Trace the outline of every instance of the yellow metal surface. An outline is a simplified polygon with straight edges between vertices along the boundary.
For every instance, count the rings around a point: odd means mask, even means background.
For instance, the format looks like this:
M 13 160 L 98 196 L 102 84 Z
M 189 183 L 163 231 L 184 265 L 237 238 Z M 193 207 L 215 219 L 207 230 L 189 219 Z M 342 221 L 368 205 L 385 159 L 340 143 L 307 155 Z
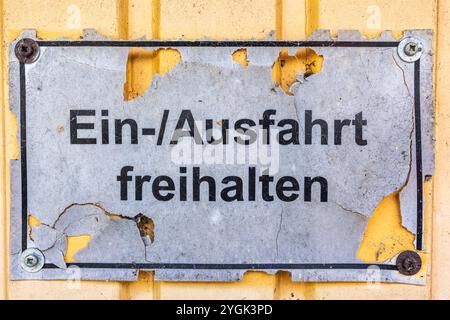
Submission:
M 0 299 L 85 299 L 89 298 L 112 299 L 383 299 L 411 299 L 450 298 L 450 277 L 445 274 L 450 267 L 450 166 L 448 162 L 450 151 L 447 140 L 450 135 L 450 36 L 450 0 L 185 0 L 97 0 L 4 0 L 0 2 L 1 22 L 1 68 L 2 72 L 1 91 L 1 145 L 0 286 Z M 435 93 L 436 97 L 436 176 L 425 184 L 425 251 L 420 253 L 425 262 L 422 272 L 427 278 L 427 286 L 388 284 L 342 283 L 292 283 L 289 273 L 271 274 L 248 272 L 242 281 L 231 283 L 182 283 L 153 281 L 152 273 L 141 273 L 137 282 L 129 283 L 87 281 L 83 282 L 63 281 L 9 281 L 8 268 L 10 181 L 9 160 L 17 158 L 18 148 L 16 138 L 17 120 L 10 114 L 8 100 L 8 43 L 26 28 L 37 29 L 39 37 L 46 39 L 60 37 L 79 38 L 84 28 L 93 28 L 106 36 L 118 39 L 133 39 L 141 37 L 167 39 L 261 39 L 271 36 L 281 39 L 303 39 L 317 29 L 331 29 L 335 34 L 338 29 L 358 29 L 368 37 L 376 37 L 383 30 L 393 30 L 396 37 L 400 38 L 404 29 L 431 29 L 435 31 L 436 67 Z M 397 198 L 395 194 L 384 198 L 369 222 L 357 256 L 368 262 L 379 262 L 394 256 L 400 251 L 412 248 L 414 236 L 402 227 Z M 132 49 L 127 64 L 127 78 L 124 82 L 124 99 L 133 99 L 147 89 L 153 75 L 165 73 L 178 63 L 180 57 L 176 50 L 159 50 L 155 52 Z M 307 66 L 293 63 L 282 72 L 274 74 L 280 85 L 288 88 L 290 76 Z M 69 250 L 65 260 L 73 261 L 74 253 L 86 246 L 89 238 L 69 238 Z M 245 52 L 238 52 L 232 57 L 245 67 L 247 58 Z M 303 62 L 309 63 L 318 57 L 306 54 Z M 32 220 L 32 224 L 36 225 L 40 222 Z

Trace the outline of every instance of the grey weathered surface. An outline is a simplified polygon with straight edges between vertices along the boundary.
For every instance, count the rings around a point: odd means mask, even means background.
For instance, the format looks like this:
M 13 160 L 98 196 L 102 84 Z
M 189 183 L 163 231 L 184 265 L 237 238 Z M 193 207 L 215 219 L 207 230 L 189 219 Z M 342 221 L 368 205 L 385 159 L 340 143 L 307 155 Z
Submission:
M 232 60 L 231 53 L 240 48 L 177 48 L 181 55 L 181 62 L 164 76 L 155 76 L 147 92 L 141 97 L 124 103 L 123 94 L 128 48 L 88 47 L 45 47 L 36 63 L 26 66 L 27 123 L 28 212 L 44 224 L 33 230 L 33 240 L 28 238 L 28 246 L 35 246 L 45 253 L 47 262 L 57 265 L 58 269 L 46 269 L 36 274 L 26 274 L 17 263 L 21 240 L 21 178 L 20 161 L 12 161 L 11 252 L 11 278 L 16 279 L 66 279 L 68 275 L 63 258 L 66 248 L 65 236 L 92 235 L 88 247 L 75 255 L 79 263 L 226 264 L 337 264 L 364 263 L 355 257 L 372 212 L 384 197 L 401 190 L 402 224 L 412 232 L 416 231 L 416 187 L 414 121 L 414 65 L 402 62 L 396 54 L 396 48 L 314 48 L 317 54 L 325 56 L 322 71 L 292 86 L 293 96 L 287 95 L 273 83 L 272 68 L 281 48 L 247 48 L 249 67 L 245 69 Z M 320 203 L 316 197 L 309 203 L 299 200 L 291 203 L 258 201 L 254 202 L 159 202 L 144 194 L 143 201 L 120 201 L 117 176 L 124 165 L 134 165 L 136 174 L 179 176 L 179 166 L 173 163 L 168 142 L 181 109 L 191 109 L 196 119 L 260 119 L 265 109 L 277 109 L 276 119 L 299 119 L 302 133 L 303 110 L 313 110 L 313 117 L 327 120 L 331 130 L 334 119 L 351 118 L 362 110 L 368 122 L 365 133 L 369 145 L 360 147 L 353 142 L 352 130 L 343 131 L 343 145 L 280 146 L 280 168 L 276 176 L 292 175 L 300 179 L 304 176 L 325 176 L 328 181 L 328 203 Z M 139 145 L 130 145 L 127 129 L 123 145 L 70 145 L 68 109 L 70 109 L 109 109 L 109 119 L 133 118 L 142 127 L 158 127 L 164 109 L 170 110 L 164 145 L 156 146 L 156 137 L 139 136 Z M 421 64 L 422 133 L 424 176 L 433 173 L 432 35 L 427 31 L 414 31 L 414 36 L 422 40 L 426 48 Z M 155 278 L 167 280 L 231 281 L 240 279 L 246 270 L 164 269 L 155 269 Z M 373 281 L 373 274 L 366 270 L 292 270 L 293 281 Z M 130 280 L 136 279 L 137 269 L 82 268 L 81 279 Z M 229 175 L 246 176 L 248 165 L 215 165 L 201 164 L 202 175 L 211 175 L 218 181 Z M 18 118 L 20 113 L 17 58 L 10 54 L 10 86 L 11 108 Z M 142 238 L 134 218 L 140 212 L 154 221 L 154 243 Z M 404 277 L 394 271 L 382 270 L 379 280 L 390 282 L 423 283 L 423 279 Z M 338 40 L 364 41 L 356 32 L 341 32 Z M 309 40 L 330 40 L 328 32 L 319 32 Z M 385 33 L 378 41 L 393 41 Z M 294 54 L 297 48 L 290 48 L 289 52 Z M 98 130 L 91 136 L 99 138 Z M 33 32 L 21 36 L 33 37 Z

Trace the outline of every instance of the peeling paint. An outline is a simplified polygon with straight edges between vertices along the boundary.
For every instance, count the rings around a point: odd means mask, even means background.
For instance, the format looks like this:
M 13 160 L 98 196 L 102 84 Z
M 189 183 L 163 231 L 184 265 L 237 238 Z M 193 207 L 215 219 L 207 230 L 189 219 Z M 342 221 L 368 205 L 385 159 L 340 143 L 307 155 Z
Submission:
M 138 214 L 135 218 L 140 234 L 142 238 L 148 238 L 151 242 L 152 244 L 154 241 L 154 228 L 155 226 L 153 220 L 149 218 L 142 214 Z
M 154 75 L 163 75 L 177 65 L 181 59 L 181 55 L 178 50 L 169 48 L 165 49 L 148 50 L 141 48 L 131 48 L 128 55 L 126 78 L 124 86 L 124 100 L 127 101 L 134 99 L 139 96 L 142 96 L 147 90 L 152 81 Z
M 30 214 L 28 218 L 29 227 L 32 228 L 37 227 L 41 225 L 41 223 L 37 218 Z
M 34 242 L 46 255 L 49 261 L 60 266 L 62 262 L 76 262 L 76 255 L 90 255 L 90 244 L 95 240 L 97 245 L 105 230 L 111 227 L 114 228 L 114 221 L 130 221 L 134 226 L 134 230 L 129 231 L 135 234 L 139 234 L 139 237 L 133 237 L 132 233 L 127 236 L 121 234 L 117 239 L 115 231 L 111 234 L 112 238 L 108 241 L 110 245 L 115 242 L 129 239 L 130 250 L 136 249 L 136 244 L 133 245 L 131 239 L 137 239 L 142 238 L 142 244 L 146 246 L 154 242 L 154 225 L 153 220 L 142 214 L 138 214 L 135 218 L 112 213 L 105 209 L 99 203 L 85 203 L 81 204 L 72 204 L 65 208 L 51 225 L 44 224 L 31 215 L 29 216 L 30 228 L 39 232 L 33 237 L 29 236 Z M 62 248 L 59 243 L 64 239 L 64 245 Z M 141 248 L 142 255 L 145 255 L 144 247 Z M 118 234 L 122 233 L 123 228 L 117 230 Z M 118 247 L 115 246 L 110 249 L 114 250 Z M 52 248 L 52 252 L 48 251 Z
M 32 230 L 33 228 L 41 226 L 42 223 L 35 217 L 34 216 L 30 214 L 28 217 L 28 223 L 30 231 L 29 232 L 29 238 L 33 240 Z
M 380 263 L 389 260 L 401 252 L 408 250 L 414 250 L 414 243 L 415 235 L 402 226 L 402 218 L 400 208 L 398 192 L 384 198 L 376 208 L 369 221 L 358 251 L 357 257 L 363 261 L 370 263 Z
M 278 58 L 274 64 L 272 70 L 272 74 L 275 85 L 281 87 L 286 94 L 293 95 L 291 91 L 291 86 L 298 81 L 298 76 L 301 74 L 303 80 L 314 74 L 319 73 L 322 69 L 324 59 L 322 55 L 318 55 L 313 49 L 307 48 L 300 49 L 293 55 L 289 55 L 288 50 L 284 49 L 281 51 Z
M 80 235 L 78 236 L 68 236 L 66 237 L 67 241 L 67 247 L 66 252 L 64 256 L 64 261 L 68 263 L 72 262 L 76 262 L 75 255 L 80 251 L 86 248 L 89 244 L 92 238 L 90 235 Z
M 233 52 L 232 57 L 234 61 L 240 64 L 245 68 L 247 68 L 249 64 L 249 62 L 247 56 L 247 49 L 243 48 L 242 48 Z
M 329 48 L 281 50 L 277 48 L 185 48 L 179 49 L 132 50 L 116 49 L 112 55 L 87 63 L 84 55 L 73 56 L 69 50 L 60 58 L 49 49 L 40 59 L 51 67 L 52 76 L 59 77 L 58 63 L 75 73 L 82 67 L 84 76 L 100 86 L 99 92 L 109 93 L 105 99 L 115 117 L 132 117 L 154 127 L 162 109 L 157 108 L 149 115 L 146 107 L 163 105 L 176 115 L 180 108 L 192 109 L 208 117 L 212 106 L 218 106 L 223 118 L 232 118 L 239 112 L 244 117 L 253 117 L 261 111 L 261 105 L 276 109 L 277 118 L 297 119 L 301 127 L 306 109 L 312 111 L 314 119 L 327 119 L 330 131 L 336 123 L 331 116 L 350 118 L 364 106 L 368 108 L 370 128 L 389 127 L 397 133 L 398 139 L 392 145 L 391 132 L 369 132 L 371 144 L 367 147 L 347 145 L 345 151 L 336 143 L 324 146 L 314 145 L 306 152 L 299 147 L 289 147 L 282 160 L 290 164 L 280 168 L 285 176 L 312 169 L 330 178 L 330 200 L 318 209 L 316 204 L 286 205 L 281 208 L 279 203 L 249 206 L 245 203 L 221 211 L 219 224 L 213 219 L 204 219 L 205 213 L 218 207 L 201 203 L 194 208 L 158 202 L 126 203 L 117 201 L 117 190 L 102 189 L 105 167 L 109 170 L 133 155 L 136 168 L 150 165 L 152 171 L 168 170 L 170 176 L 179 170 L 170 167 L 158 168 L 154 163 L 168 163 L 164 145 L 155 151 L 149 143 L 134 149 L 132 153 L 117 153 L 118 147 L 109 146 L 108 157 L 91 149 L 87 157 L 82 148 L 69 159 L 83 156 L 89 163 L 79 171 L 84 177 L 69 175 L 77 189 L 71 189 L 58 182 L 59 176 L 48 175 L 47 179 L 56 179 L 61 189 L 49 195 L 49 203 L 36 201 L 42 191 L 40 175 L 32 175 L 30 211 L 43 221 L 55 221 L 51 224 L 34 228 L 41 233 L 33 239 L 53 264 L 64 268 L 64 262 L 97 262 L 107 260 L 115 263 L 164 262 L 184 263 L 188 262 L 209 263 L 225 262 L 257 261 L 325 263 L 334 262 L 340 263 L 381 262 L 393 257 L 397 246 L 407 247 L 414 242 L 414 235 L 401 228 L 402 223 L 397 194 L 394 205 L 390 195 L 377 206 L 379 200 L 408 182 L 412 160 L 411 137 L 413 130 L 409 71 L 397 72 L 399 65 L 391 59 L 394 49 L 376 49 L 377 55 L 367 56 L 368 48 L 350 54 L 341 49 Z M 39 156 L 38 142 L 31 140 L 32 166 L 43 167 L 54 161 L 64 162 L 73 149 L 65 150 L 64 138 L 68 130 L 58 130 L 61 123 L 45 117 L 39 123 L 45 123 L 52 129 L 32 134 L 30 139 L 48 134 L 57 142 L 52 154 L 56 157 Z M 227 280 L 240 279 L 245 271 L 215 270 L 156 270 L 155 279 L 184 280 Z M 295 281 L 366 279 L 362 271 L 316 270 L 300 272 L 294 270 L 290 273 Z M 114 272 L 107 270 L 100 277 L 127 279 L 135 276 L 138 270 Z M 80 97 L 73 92 L 88 84 L 87 79 L 73 90 L 64 90 L 66 99 L 80 103 Z M 393 211 L 397 215 L 388 217 L 390 232 L 379 233 L 379 228 L 386 228 L 386 212 Z M 298 82 L 306 94 L 296 94 L 291 86 Z M 378 79 L 379 73 L 389 76 L 390 87 Z M 354 72 L 352 79 L 346 76 L 355 70 L 378 70 L 367 74 Z M 166 92 L 186 92 L 182 101 Z M 399 276 L 388 274 L 385 281 L 404 281 Z M 359 39 L 355 33 L 347 32 L 340 39 Z M 38 78 L 35 65 L 29 72 L 30 79 Z M 237 225 L 235 217 L 242 209 L 246 212 Z M 344 131 L 346 142 L 353 141 L 349 131 Z M 218 175 L 223 171 L 215 169 L 204 174 Z M 141 214 L 152 207 L 152 218 Z M 99 79 L 111 79 L 105 89 Z M 30 109 L 29 117 L 36 122 L 35 110 Z M 385 101 L 395 101 L 396 108 L 390 108 Z M 167 131 L 176 124 L 170 117 Z M 89 58 L 98 52 L 87 48 Z M 323 88 L 327 88 L 332 98 L 324 96 Z M 379 163 L 392 163 L 392 167 L 380 167 Z M 346 82 L 351 80 L 352 91 L 347 90 Z M 401 240 L 391 236 L 402 231 Z M 315 39 L 323 40 L 328 35 L 320 34 Z M 200 233 L 186 225 L 202 228 Z M 330 81 L 330 76 L 347 81 Z M 348 162 L 349 156 L 355 156 L 356 161 Z M 237 62 L 247 68 L 243 73 Z M 266 229 L 264 235 L 253 232 Z M 298 228 L 299 224 L 308 225 L 306 229 Z M 369 100 L 367 90 L 376 100 Z M 257 250 L 247 250 L 257 243 Z M 39 102 L 43 96 L 33 95 Z M 90 178 L 95 183 L 85 184 Z M 246 257 L 238 257 L 244 251 Z M 208 243 L 205 239 L 216 239 Z M 320 72 L 317 77 L 309 77 Z
M 362 35 L 367 39 L 375 39 L 380 37 L 384 31 L 382 30 L 366 30 L 362 32 Z M 404 36 L 404 32 L 401 30 L 394 30 L 392 31 L 391 32 L 392 36 L 395 40 L 399 40 L 403 38 Z

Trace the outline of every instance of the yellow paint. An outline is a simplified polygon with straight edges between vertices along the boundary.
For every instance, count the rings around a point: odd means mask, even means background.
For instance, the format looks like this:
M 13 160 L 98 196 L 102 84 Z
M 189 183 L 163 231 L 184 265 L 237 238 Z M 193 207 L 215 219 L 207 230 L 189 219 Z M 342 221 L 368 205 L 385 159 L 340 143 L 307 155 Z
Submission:
M 91 235 L 82 235 L 78 236 L 67 236 L 66 249 L 66 254 L 64 258 L 65 262 L 75 262 L 75 255 L 81 250 L 87 247 L 91 239 Z M 32 234 L 32 229 L 40 226 L 43 224 L 34 216 L 29 214 L 28 219 L 28 224 L 30 228 L 30 232 L 29 235 L 31 239 L 33 239 Z
M 159 0 L 155 6 L 159 6 L 159 24 L 155 26 L 158 30 L 153 30 L 153 34 L 158 34 L 160 39 L 202 39 L 206 38 L 213 39 L 264 39 L 276 30 L 275 17 L 274 13 L 276 0 L 260 0 L 256 1 L 248 0 L 191 0 L 175 1 Z
M 275 38 L 280 41 L 283 37 L 283 1 L 281 0 L 275 0 Z
M 26 1 L 22 0 L 3 0 L 3 6 L 6 13 L 3 18 L 7 36 L 18 35 L 23 28 L 32 28 L 37 29 L 39 37 L 47 38 L 53 38 L 63 36 L 69 38 L 76 38 L 82 35 L 83 28 L 90 28 L 94 27 L 98 32 L 107 36 L 118 38 L 118 29 L 119 23 L 115 18 L 118 8 L 117 4 L 121 1 L 108 1 L 102 0 L 98 1 L 84 0 L 71 1 L 67 0 L 60 1 L 48 0 L 37 1 L 37 0 Z
M 37 227 L 41 225 L 41 223 L 37 218 L 32 215 L 29 215 L 28 218 L 28 224 L 30 228 L 32 228 Z
M 358 252 L 357 257 L 363 261 L 370 263 L 380 263 L 385 261 L 406 250 L 414 250 L 414 242 L 415 236 L 402 226 L 402 222 L 399 201 L 399 195 L 395 193 L 384 198 L 373 213 L 369 221 L 362 241 Z
M 112 214 L 105 211 L 105 214 L 109 215 L 107 216 L 113 219 L 119 219 L 124 218 L 120 215 L 116 214 Z
M 88 246 L 91 239 L 91 235 L 80 235 L 78 236 L 67 236 L 66 239 L 67 240 L 66 245 L 66 253 L 64 257 L 64 261 L 68 263 L 71 262 L 76 262 L 75 256 L 78 252 L 82 250 Z
M 29 232 L 29 236 L 33 241 L 33 237 L 32 230 L 33 228 L 38 227 L 42 224 L 41 223 L 37 218 L 32 215 L 29 215 L 28 218 L 28 223 L 30 231 Z
M 138 276 L 138 281 L 134 282 L 125 282 L 121 283 L 120 296 L 120 300 L 131 300 L 129 299 L 139 300 L 160 299 L 159 293 L 160 289 L 160 283 L 153 280 L 153 274 L 149 272 L 140 272 Z
M 450 48 L 449 23 L 450 1 L 446 0 L 279 0 L 263 0 L 259 1 L 243 0 L 187 0 L 183 1 L 169 0 L 0 0 L 1 24 L 1 50 L 2 87 L 1 138 L 2 149 L 1 166 L 1 184 L 0 247 L 0 270 L 5 270 L 0 276 L 0 298 L 21 299 L 97 299 L 171 299 L 209 299 L 213 298 L 238 299 L 403 299 L 450 298 L 450 278 L 447 271 L 450 267 L 450 218 L 448 214 L 450 185 L 450 167 L 448 163 L 450 147 L 447 142 L 450 135 L 450 94 L 448 90 L 450 79 Z M 168 39 L 263 39 L 276 30 L 277 38 L 293 40 L 303 39 L 315 29 L 354 29 L 361 30 L 367 37 L 373 37 L 383 30 L 395 30 L 395 36 L 399 37 L 404 29 L 432 29 L 439 32 L 436 41 L 438 63 L 436 89 L 437 104 L 436 176 L 433 182 L 426 183 L 425 212 L 425 246 L 434 250 L 430 253 L 422 253 L 427 264 L 432 266 L 432 278 L 429 269 L 423 269 L 428 279 L 427 286 L 384 284 L 378 286 L 356 283 L 318 283 L 308 284 L 291 282 L 289 273 L 268 274 L 248 272 L 242 281 L 237 283 L 178 283 L 153 281 L 152 273 L 141 273 L 137 283 L 82 281 L 79 289 L 70 288 L 65 281 L 23 281 L 13 282 L 8 280 L 8 234 L 10 199 L 10 176 L 9 161 L 18 156 L 17 122 L 10 112 L 8 106 L 8 41 L 16 37 L 23 28 L 36 28 L 40 37 L 49 38 L 60 36 L 75 38 L 80 37 L 83 28 L 94 28 L 106 36 L 114 38 L 137 38 L 142 37 Z M 373 5 L 379 7 L 381 15 L 380 29 L 367 24 L 368 17 L 367 8 Z M 67 10 L 72 5 L 77 6 L 82 14 L 79 26 L 70 26 Z M 388 216 L 396 230 L 399 224 L 394 215 L 397 206 L 389 199 L 390 205 L 379 204 L 386 209 L 382 216 Z M 135 77 L 135 86 L 144 92 L 149 83 L 148 76 Z M 385 228 L 383 223 L 369 222 L 374 229 Z M 367 234 L 374 234 L 368 227 Z M 431 239 L 433 225 L 433 244 Z M 381 231 L 379 239 L 383 238 Z
M 272 275 L 268 275 L 262 272 L 246 272 L 243 280 L 239 282 L 208 282 L 201 283 L 191 282 L 178 283 L 174 282 L 159 282 L 159 299 L 166 299 L 209 299 L 219 298 L 224 299 L 237 299 L 241 300 L 260 299 L 275 299 L 277 276 Z
M 324 59 L 322 55 L 317 55 L 314 50 L 307 48 L 305 49 L 299 49 L 294 56 L 290 56 L 287 49 L 283 49 L 280 53 L 279 58 L 276 60 L 272 69 L 272 75 L 275 85 L 281 87 L 286 94 L 293 95 L 290 90 L 292 84 L 298 81 L 296 77 L 300 74 L 304 74 L 305 78 L 321 71 Z
M 450 147 L 449 143 L 450 131 L 450 87 L 450 61 L 449 57 L 450 47 L 450 9 L 450 1 L 446 0 L 440 0 L 438 9 L 437 28 L 439 32 L 435 39 L 438 51 L 436 56 L 438 63 L 435 67 L 437 72 L 436 83 L 436 97 L 437 101 L 436 112 L 437 123 L 436 126 L 436 174 L 433 180 L 434 184 L 433 213 L 434 213 L 433 230 L 432 265 L 432 297 L 436 299 L 450 299 L 450 277 L 448 271 L 450 268 L 450 217 L 449 213 L 450 193 L 450 168 L 449 164 L 450 154 Z
M 353 0 L 319 0 L 319 23 L 318 25 L 320 29 L 331 29 L 335 35 L 339 29 L 355 30 L 359 30 L 365 35 L 370 38 L 376 37 L 384 30 L 394 30 L 394 36 L 398 37 L 402 34 L 402 30 L 407 29 L 433 29 L 435 26 L 436 12 L 436 1 L 432 0 L 425 1 L 421 0 L 410 0 L 406 1 L 400 0 L 395 1 Z
M 247 58 L 247 50 L 245 49 L 239 49 L 235 51 L 234 51 L 232 55 L 232 59 L 236 62 L 240 64 L 246 68 L 248 67 L 249 62 Z
M 307 37 L 311 36 L 315 30 L 319 29 L 320 7 L 320 1 L 318 0 L 305 0 L 305 11 L 306 9 L 305 18 L 305 32 Z
M 181 59 L 181 55 L 177 49 L 166 49 L 148 50 L 140 48 L 132 48 L 129 53 L 127 64 L 126 81 L 124 85 L 124 99 L 127 101 L 135 98 L 144 94 L 151 83 L 152 79 L 155 74 L 162 75 L 169 71 L 178 64 Z
M 361 33 L 368 39 L 375 39 L 381 36 L 382 31 L 367 30 Z M 403 37 L 403 31 L 395 30 L 390 32 L 393 38 L 397 40 L 401 40 Z

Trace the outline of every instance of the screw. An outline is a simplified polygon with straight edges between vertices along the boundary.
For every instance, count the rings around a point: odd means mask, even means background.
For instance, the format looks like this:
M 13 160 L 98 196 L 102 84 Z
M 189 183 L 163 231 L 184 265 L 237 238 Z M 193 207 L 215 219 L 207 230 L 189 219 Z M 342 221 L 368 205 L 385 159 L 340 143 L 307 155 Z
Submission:
M 35 248 L 29 248 L 24 251 L 21 256 L 21 260 L 20 262 L 22 269 L 23 269 L 28 272 L 33 273 L 40 271 L 43 267 L 45 262 L 45 258 L 41 251 Z
M 36 41 L 32 39 L 26 38 L 25 39 L 21 39 L 16 45 L 15 50 L 16 57 L 18 58 L 20 62 L 28 64 L 35 62 L 38 59 L 40 50 L 38 45 Z
M 412 62 L 418 61 L 421 57 L 423 52 L 423 47 L 420 41 L 412 37 L 407 37 L 402 40 L 399 44 L 398 49 L 398 54 L 403 61 L 411 63 Z
M 25 262 L 26 266 L 30 267 L 30 268 L 34 267 L 38 264 L 39 260 L 38 259 L 35 255 L 31 254 L 25 257 Z
M 404 48 L 404 50 L 405 54 L 411 57 L 415 55 L 420 51 L 423 49 L 416 43 L 414 42 L 408 42 Z
M 420 257 L 416 252 L 412 251 L 403 251 L 397 258 L 396 265 L 398 269 L 401 274 L 411 276 L 417 274 L 420 270 L 422 266 L 421 258 Z

